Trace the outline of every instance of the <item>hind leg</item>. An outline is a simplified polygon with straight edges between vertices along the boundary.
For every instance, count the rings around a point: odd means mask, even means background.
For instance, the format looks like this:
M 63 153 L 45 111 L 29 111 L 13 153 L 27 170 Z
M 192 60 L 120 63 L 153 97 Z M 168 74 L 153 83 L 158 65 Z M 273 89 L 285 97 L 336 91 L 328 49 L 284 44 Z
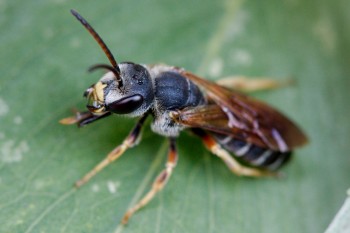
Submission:
M 294 82 L 290 79 L 288 79 L 281 81 L 276 80 L 269 78 L 250 78 L 243 76 L 231 76 L 233 77 L 229 77 L 218 80 L 217 83 L 230 89 L 242 91 L 246 92 L 259 91 L 264 90 L 275 89 L 285 87 L 292 84 Z
M 259 177 L 270 176 L 276 176 L 279 174 L 266 170 L 258 169 L 245 166 L 240 163 L 224 149 L 214 140 L 215 139 L 203 131 L 201 130 L 193 130 L 194 133 L 201 138 L 204 144 L 209 151 L 223 160 L 224 162 L 233 173 L 239 176 Z

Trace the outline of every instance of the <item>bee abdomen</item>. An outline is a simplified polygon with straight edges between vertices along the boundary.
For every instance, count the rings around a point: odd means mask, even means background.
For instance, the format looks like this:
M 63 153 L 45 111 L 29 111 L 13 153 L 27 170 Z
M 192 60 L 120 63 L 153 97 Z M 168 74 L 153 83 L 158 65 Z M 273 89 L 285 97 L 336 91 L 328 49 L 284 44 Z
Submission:
M 291 155 L 290 151 L 286 152 L 282 152 L 268 149 L 260 147 L 250 143 L 230 137 L 231 136 L 215 134 L 214 136 L 219 144 L 224 148 L 230 152 L 237 158 L 247 163 L 252 166 L 266 169 L 271 170 L 275 170 L 279 168 L 283 165 L 290 159 Z

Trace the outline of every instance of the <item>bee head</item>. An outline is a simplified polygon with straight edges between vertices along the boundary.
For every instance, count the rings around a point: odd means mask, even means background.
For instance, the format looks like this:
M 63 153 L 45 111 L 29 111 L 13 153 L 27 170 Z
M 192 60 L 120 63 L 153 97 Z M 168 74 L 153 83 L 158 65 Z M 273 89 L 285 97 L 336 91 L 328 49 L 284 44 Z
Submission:
M 101 68 L 109 70 L 97 83 L 91 86 L 84 92 L 84 96 L 88 99 L 87 109 L 95 115 L 101 115 L 107 112 L 111 112 L 119 114 L 126 114 L 130 116 L 139 116 L 146 112 L 151 106 L 154 97 L 152 81 L 149 73 L 146 68 L 140 65 L 128 62 L 118 64 L 110 50 L 99 35 L 92 27 L 79 13 L 72 9 L 71 12 L 76 18 L 88 31 L 93 37 L 102 49 L 109 60 L 111 65 L 100 64 L 92 66 L 89 70 L 92 71 Z
M 96 65 L 90 68 L 90 71 L 100 68 L 104 68 L 109 70 L 97 83 L 91 86 L 84 92 L 84 96 L 88 99 L 87 109 L 95 115 L 103 114 L 107 111 L 118 114 L 125 114 L 129 116 L 139 116 L 143 114 L 151 107 L 154 97 L 152 81 L 149 73 L 146 68 L 141 65 L 128 62 L 118 64 L 118 70 L 108 65 Z

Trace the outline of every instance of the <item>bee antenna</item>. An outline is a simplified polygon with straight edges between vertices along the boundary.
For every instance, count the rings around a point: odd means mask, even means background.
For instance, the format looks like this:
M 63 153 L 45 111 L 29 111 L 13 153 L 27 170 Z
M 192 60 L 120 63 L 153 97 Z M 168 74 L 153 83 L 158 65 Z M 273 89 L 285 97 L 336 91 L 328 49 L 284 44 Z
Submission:
M 106 69 L 112 72 L 113 72 L 113 73 L 116 77 L 116 79 L 118 83 L 118 87 L 122 87 L 123 85 L 122 79 L 121 79 L 120 75 L 120 71 L 113 67 L 109 65 L 105 64 L 97 64 L 92 66 L 87 70 L 90 72 L 95 71 L 97 69 L 102 69 L 100 68 Z
M 99 35 L 85 19 L 76 11 L 72 9 L 69 11 L 71 12 L 73 16 L 75 16 L 80 23 L 85 27 L 94 38 L 99 45 L 102 49 L 109 60 L 111 64 L 114 69 L 114 72 L 113 71 L 111 72 L 115 73 L 116 75 L 115 70 L 118 74 L 119 77 L 120 71 L 118 64 L 115 59 L 113 55 L 105 43 Z

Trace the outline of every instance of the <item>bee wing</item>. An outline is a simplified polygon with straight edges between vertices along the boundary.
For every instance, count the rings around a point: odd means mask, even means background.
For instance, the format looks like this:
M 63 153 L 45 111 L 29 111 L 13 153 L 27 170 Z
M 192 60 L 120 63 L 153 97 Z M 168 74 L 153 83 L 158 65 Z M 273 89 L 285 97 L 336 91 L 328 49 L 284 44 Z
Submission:
M 223 133 L 239 139 L 247 141 L 262 147 L 284 152 L 289 151 L 294 148 L 303 145 L 307 142 L 307 138 L 303 132 L 291 121 L 281 113 L 269 106 L 259 101 L 237 92 L 228 89 L 210 81 L 201 78 L 187 71 L 180 71 L 181 74 L 201 87 L 205 89 L 206 93 L 213 104 L 185 109 L 178 112 L 176 118 L 181 123 L 193 127 L 200 127 L 211 131 Z
M 177 122 L 184 125 L 194 128 L 199 128 L 218 133 L 222 134 L 229 135 L 237 139 L 244 141 L 249 142 L 261 147 L 266 148 L 266 143 L 263 142 L 259 136 L 251 131 L 243 130 L 239 128 L 235 127 L 228 127 L 228 119 L 226 113 L 222 111 L 221 106 L 214 104 L 209 105 L 205 105 L 194 107 L 189 107 L 178 111 L 172 115 L 173 119 Z

